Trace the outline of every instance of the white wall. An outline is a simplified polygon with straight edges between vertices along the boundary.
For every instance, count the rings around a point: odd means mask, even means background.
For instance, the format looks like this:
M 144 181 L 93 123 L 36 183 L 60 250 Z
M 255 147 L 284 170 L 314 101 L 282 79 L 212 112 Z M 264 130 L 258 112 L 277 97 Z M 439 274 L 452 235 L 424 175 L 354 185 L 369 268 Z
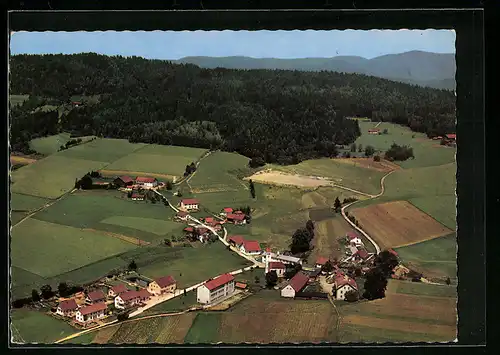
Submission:
M 281 290 L 281 295 L 282 297 L 286 297 L 293 298 L 295 295 L 295 290 L 289 285 L 288 285 Z

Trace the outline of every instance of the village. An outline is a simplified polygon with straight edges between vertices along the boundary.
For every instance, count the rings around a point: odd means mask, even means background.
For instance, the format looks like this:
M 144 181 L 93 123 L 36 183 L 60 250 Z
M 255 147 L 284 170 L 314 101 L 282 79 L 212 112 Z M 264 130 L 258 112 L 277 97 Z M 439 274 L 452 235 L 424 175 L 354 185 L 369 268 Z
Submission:
M 360 282 L 373 265 L 376 254 L 367 252 L 362 238 L 357 232 L 351 231 L 340 237 L 343 247 L 343 257 L 339 260 L 325 255 L 308 262 L 300 257 L 294 256 L 288 251 L 273 251 L 269 248 L 262 249 L 258 241 L 245 239 L 242 235 L 228 235 L 225 224 L 233 224 L 244 228 L 249 216 L 242 211 L 227 206 L 216 214 L 196 219 L 190 214 L 201 211 L 201 202 L 196 198 L 182 198 L 177 206 L 173 206 L 160 191 L 166 188 L 166 183 L 160 182 L 155 178 L 120 176 L 107 183 L 125 194 L 133 201 L 142 201 L 150 194 L 163 201 L 166 207 L 171 208 L 176 212 L 174 220 L 188 225 L 183 229 L 187 240 L 203 243 L 220 241 L 230 250 L 252 262 L 252 267 L 222 274 L 185 289 L 179 289 L 173 275 L 167 275 L 154 279 L 148 279 L 132 270 L 126 271 L 119 275 L 112 275 L 85 286 L 83 290 L 67 297 L 52 298 L 52 315 L 66 321 L 78 329 L 88 329 L 114 319 L 122 320 L 135 315 L 158 304 L 183 295 L 187 292 L 196 292 L 196 299 L 200 309 L 209 309 L 221 304 L 231 305 L 252 294 L 249 282 L 237 282 L 235 275 L 247 271 L 262 273 L 267 283 L 256 288 L 272 288 L 286 299 L 307 299 L 355 302 L 361 298 L 362 291 Z M 399 267 L 392 277 L 405 278 Z M 395 250 L 389 249 L 390 253 L 397 257 Z M 93 185 L 103 184 L 99 181 Z

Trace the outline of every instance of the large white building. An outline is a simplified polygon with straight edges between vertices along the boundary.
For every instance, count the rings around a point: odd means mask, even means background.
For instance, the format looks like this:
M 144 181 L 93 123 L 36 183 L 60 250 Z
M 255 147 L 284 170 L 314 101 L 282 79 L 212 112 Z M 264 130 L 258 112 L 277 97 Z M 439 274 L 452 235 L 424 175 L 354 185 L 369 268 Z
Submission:
M 305 287 L 309 280 L 309 276 L 301 271 L 299 271 L 289 282 L 281 291 L 281 296 L 283 297 L 292 298 Z
M 270 262 L 281 262 L 286 265 L 289 265 L 298 264 L 302 265 L 302 259 L 296 257 L 279 254 L 272 253 L 272 252 L 267 251 L 263 254 L 262 261 L 262 262 L 266 264 L 266 265 Z
M 210 304 L 222 299 L 233 294 L 235 290 L 235 280 L 233 275 L 229 274 L 224 274 L 214 279 L 209 280 L 199 287 L 197 289 L 197 299 L 198 303 L 205 304 Z
M 102 302 L 100 303 L 96 303 L 82 308 L 77 311 L 75 317 L 77 321 L 81 323 L 85 323 L 103 318 L 104 318 L 107 307 L 106 303 Z
M 333 289 L 335 298 L 339 300 L 345 300 L 345 296 L 347 292 L 352 291 L 358 292 L 358 288 L 357 284 L 355 280 L 345 275 L 341 274 L 339 274 L 335 279 Z
M 153 188 L 158 186 L 158 182 L 156 178 L 148 177 L 137 177 L 135 181 L 136 184 L 141 186 L 145 188 Z
M 195 199 L 182 199 L 180 202 L 180 207 L 181 209 L 186 211 L 197 210 L 199 209 L 199 201 Z

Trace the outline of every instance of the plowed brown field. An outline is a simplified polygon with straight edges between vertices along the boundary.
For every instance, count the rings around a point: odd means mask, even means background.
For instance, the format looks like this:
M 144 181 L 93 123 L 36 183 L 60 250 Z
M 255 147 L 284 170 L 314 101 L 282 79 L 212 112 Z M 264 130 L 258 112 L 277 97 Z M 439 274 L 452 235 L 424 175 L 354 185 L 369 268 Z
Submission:
M 442 236 L 450 234 L 452 231 L 441 224 L 406 201 L 397 201 L 393 202 L 380 204 L 353 210 L 351 214 L 358 220 L 361 227 L 380 244 L 381 248 L 398 247 L 405 246 Z

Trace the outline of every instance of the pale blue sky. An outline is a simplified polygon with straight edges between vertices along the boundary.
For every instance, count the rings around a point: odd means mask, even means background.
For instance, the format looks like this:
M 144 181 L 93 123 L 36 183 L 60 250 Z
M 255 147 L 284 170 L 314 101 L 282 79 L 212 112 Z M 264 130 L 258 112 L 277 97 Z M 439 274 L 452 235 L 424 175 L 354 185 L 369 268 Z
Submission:
M 229 31 L 157 31 L 147 32 L 143 31 L 69 32 L 18 32 L 12 34 L 10 46 L 11 54 L 68 54 L 86 52 L 92 52 L 109 55 L 136 56 L 152 59 L 177 59 L 187 56 L 246 56 L 258 58 L 268 57 L 283 58 L 330 57 L 341 55 L 350 55 L 361 56 L 369 59 L 380 55 L 405 52 L 415 50 L 442 53 L 455 53 L 455 32 L 451 30 L 374 30 L 368 31 L 352 30 L 340 31 L 336 30 L 328 31 Z

